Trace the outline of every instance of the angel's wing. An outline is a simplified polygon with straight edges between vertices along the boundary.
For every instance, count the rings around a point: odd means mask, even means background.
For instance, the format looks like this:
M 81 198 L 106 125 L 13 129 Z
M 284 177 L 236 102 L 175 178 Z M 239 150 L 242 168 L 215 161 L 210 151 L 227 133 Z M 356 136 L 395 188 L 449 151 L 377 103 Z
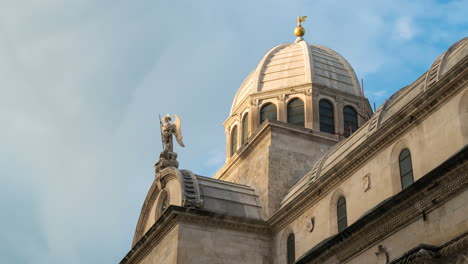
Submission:
M 181 127 L 181 125 L 180 118 L 176 115 L 173 116 L 175 117 L 173 125 L 175 129 L 174 128 L 174 133 L 177 141 L 180 146 L 185 147 L 185 146 L 182 140 Z

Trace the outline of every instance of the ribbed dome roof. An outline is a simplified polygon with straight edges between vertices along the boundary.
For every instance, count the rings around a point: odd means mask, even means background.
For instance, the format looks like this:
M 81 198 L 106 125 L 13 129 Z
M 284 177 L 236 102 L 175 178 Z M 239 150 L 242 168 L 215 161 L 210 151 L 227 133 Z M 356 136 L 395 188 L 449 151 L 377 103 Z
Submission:
M 265 54 L 256 68 L 245 80 L 239 89 L 234 99 L 231 111 L 231 115 L 237 107 L 249 94 L 273 90 L 305 84 L 317 84 L 336 89 L 346 93 L 361 96 L 361 91 L 360 86 L 354 71 L 348 62 L 340 55 L 336 52 L 326 47 L 315 45 L 311 45 L 304 41 L 298 43 L 278 45 Z

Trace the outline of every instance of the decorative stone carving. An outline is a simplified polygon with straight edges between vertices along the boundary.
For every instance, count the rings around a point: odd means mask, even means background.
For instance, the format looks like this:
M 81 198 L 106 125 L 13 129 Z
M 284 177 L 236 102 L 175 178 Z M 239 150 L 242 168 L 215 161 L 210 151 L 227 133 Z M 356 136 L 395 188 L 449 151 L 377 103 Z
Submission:
M 286 95 L 282 94 L 281 94 L 277 96 L 278 101 L 285 101 L 286 97 Z
M 364 176 L 363 175 L 362 182 L 362 187 L 364 192 L 365 192 L 371 188 L 371 182 L 370 175 L 369 173 Z
M 336 99 L 335 97 L 337 104 L 342 105 L 344 104 L 344 98 L 340 96 L 336 96 Z
M 178 164 L 177 157 L 177 153 L 173 152 L 164 152 L 164 151 L 160 153 L 160 156 L 158 162 L 154 165 L 156 174 L 160 172 L 163 169 L 167 167 L 173 167 L 178 168 L 179 162 Z
M 304 91 L 304 95 L 309 96 L 313 95 L 312 94 L 312 89 L 308 89 Z
M 315 217 L 313 217 L 310 219 L 309 226 L 309 232 L 312 232 L 314 230 L 315 224 Z
M 378 264 L 387 264 L 389 261 L 389 257 L 388 250 L 382 245 L 378 245 L 377 248 L 377 252 L 375 252 L 376 257 L 377 255 Z
M 258 107 L 259 103 L 259 100 L 257 99 L 254 99 L 250 100 L 250 105 L 253 107 Z
M 185 146 L 182 140 L 181 127 L 180 119 L 177 115 L 173 115 L 175 119 L 173 124 L 170 123 L 171 119 L 170 115 L 166 115 L 163 119 L 164 123 L 160 120 L 161 136 L 163 147 L 163 153 L 161 151 L 159 161 L 155 165 L 156 172 L 157 174 L 160 170 L 170 166 L 178 168 L 177 154 L 173 150 L 173 140 L 172 136 L 174 135 L 177 141 L 180 146 L 185 147 Z
M 318 90 L 319 89 L 314 88 L 313 90 L 312 88 L 312 96 L 318 98 L 319 94 L 320 94 Z

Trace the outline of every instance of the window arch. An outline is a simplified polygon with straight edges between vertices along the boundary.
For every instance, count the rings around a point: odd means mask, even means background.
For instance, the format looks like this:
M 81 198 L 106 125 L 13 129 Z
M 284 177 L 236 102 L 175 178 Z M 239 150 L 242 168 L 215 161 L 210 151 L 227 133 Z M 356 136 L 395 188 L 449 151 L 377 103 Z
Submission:
M 231 153 L 231 157 L 237 150 L 238 145 L 237 142 L 237 126 L 234 126 L 234 127 L 231 132 Z
M 263 106 L 262 107 L 260 113 L 260 123 L 262 123 L 266 120 L 269 119 L 273 120 L 277 120 L 277 114 L 276 105 L 275 105 L 272 103 L 268 103 Z
M 290 233 L 287 239 L 287 264 L 293 264 L 295 261 L 295 237 L 293 233 Z
M 334 120 L 333 107 L 331 103 L 326 100 L 320 100 L 319 103 L 319 113 L 320 127 L 320 131 L 332 134 L 335 134 Z
M 353 107 L 349 106 L 345 106 L 343 109 L 344 127 L 344 133 L 345 137 L 350 137 L 351 133 L 357 130 L 358 124 L 357 113 Z
M 405 189 L 409 186 L 414 182 L 411 157 L 410 151 L 406 148 L 400 152 L 399 159 L 399 166 L 400 172 L 401 186 L 403 190 Z
M 342 196 L 338 199 L 337 204 L 337 218 L 338 228 L 338 232 L 341 232 L 347 228 L 347 215 L 346 204 L 346 200 L 344 196 Z
M 293 124 L 297 125 L 305 127 L 304 126 L 304 103 L 301 99 L 297 98 L 290 100 L 287 106 L 287 122 Z
M 246 113 L 243 118 L 242 121 L 242 136 L 241 141 L 242 139 L 242 144 L 246 144 L 245 143 L 249 135 L 249 122 L 248 113 Z

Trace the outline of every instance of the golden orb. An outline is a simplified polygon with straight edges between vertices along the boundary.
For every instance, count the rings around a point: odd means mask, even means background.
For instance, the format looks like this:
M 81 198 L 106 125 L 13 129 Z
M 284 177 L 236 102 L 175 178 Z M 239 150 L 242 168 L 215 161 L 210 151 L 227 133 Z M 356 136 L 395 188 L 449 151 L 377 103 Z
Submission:
M 304 36 L 305 32 L 305 29 L 301 26 L 297 26 L 294 30 L 294 34 L 298 37 L 300 37 Z

